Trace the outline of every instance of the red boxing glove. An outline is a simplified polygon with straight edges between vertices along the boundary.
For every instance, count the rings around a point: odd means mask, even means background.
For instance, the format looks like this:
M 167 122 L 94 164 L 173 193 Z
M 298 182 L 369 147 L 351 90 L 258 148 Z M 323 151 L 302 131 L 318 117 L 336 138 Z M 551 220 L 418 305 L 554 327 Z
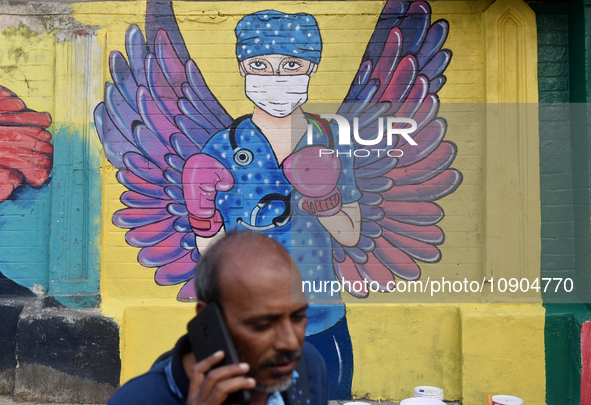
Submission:
M 53 147 L 51 143 L 51 134 L 43 129 L 51 125 L 51 116 L 47 113 L 39 113 L 26 108 L 25 103 L 12 92 L 0 85 L 0 202 L 6 200 L 15 188 L 22 184 L 28 184 L 34 187 L 41 186 L 48 178 L 52 169 Z
M 286 159 L 283 165 L 283 170 L 287 179 L 302 196 L 298 204 L 298 208 L 307 213 L 317 216 L 331 216 L 340 211 L 342 203 L 341 193 L 336 186 L 341 173 L 341 160 L 333 153 L 321 155 L 320 150 L 326 151 L 326 148 L 315 146 L 308 146 L 294 153 Z
M 189 213 L 189 222 L 196 235 L 203 237 L 209 237 L 215 235 L 219 230 L 223 223 L 223 219 L 215 204 L 216 195 L 218 191 L 228 191 L 234 187 L 234 178 L 227 168 L 220 162 L 216 159 L 206 154 L 195 154 L 188 159 L 184 166 L 182 175 L 183 193 Z

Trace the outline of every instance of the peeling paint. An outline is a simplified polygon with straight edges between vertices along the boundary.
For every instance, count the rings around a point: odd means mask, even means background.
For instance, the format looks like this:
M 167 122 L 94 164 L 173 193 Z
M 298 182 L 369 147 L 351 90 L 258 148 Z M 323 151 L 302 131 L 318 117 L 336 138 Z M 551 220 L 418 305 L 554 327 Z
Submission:
M 42 286 L 39 284 L 35 284 L 32 289 L 35 294 L 39 295 L 43 295 L 44 293 L 44 291 L 43 286 Z
M 41 35 L 55 32 L 55 37 L 58 42 L 71 41 L 75 40 L 77 36 L 84 35 L 96 35 L 99 26 L 88 26 L 81 23 L 72 17 L 72 10 L 68 4 L 55 2 L 42 2 L 22 4 L 11 4 L 7 1 L 0 3 L 0 31 L 10 28 L 18 28 L 21 26 L 27 26 L 31 31 Z
M 184 16 L 179 16 L 178 18 L 179 22 L 185 22 L 210 23 L 222 23 L 228 19 L 228 15 L 220 15 L 219 11 L 215 11 L 203 10 L 200 16 L 197 12 L 196 15 Z

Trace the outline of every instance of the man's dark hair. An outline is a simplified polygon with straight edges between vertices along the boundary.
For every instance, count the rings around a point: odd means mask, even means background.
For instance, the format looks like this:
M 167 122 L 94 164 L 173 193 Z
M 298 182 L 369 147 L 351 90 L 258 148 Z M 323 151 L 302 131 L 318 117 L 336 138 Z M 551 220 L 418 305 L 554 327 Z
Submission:
M 227 234 L 210 246 L 208 248 L 204 255 L 200 257 L 195 272 L 194 283 L 197 299 L 206 303 L 214 301 L 220 301 L 220 288 L 218 274 L 220 268 L 230 252 L 233 246 L 258 240 L 265 243 L 270 243 L 288 255 L 286 248 L 276 241 L 258 232 L 252 231 L 236 231 Z

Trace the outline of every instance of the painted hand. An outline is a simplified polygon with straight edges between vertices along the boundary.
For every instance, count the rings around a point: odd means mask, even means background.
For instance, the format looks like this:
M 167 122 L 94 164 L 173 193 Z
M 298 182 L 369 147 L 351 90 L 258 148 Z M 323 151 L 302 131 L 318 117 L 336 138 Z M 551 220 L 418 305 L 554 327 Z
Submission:
M 183 187 L 183 192 L 189 214 L 189 221 L 195 234 L 202 237 L 210 237 L 216 234 L 220 229 L 223 223 L 221 215 L 215 204 L 216 195 L 218 191 L 229 191 L 234 185 L 234 179 L 232 175 L 224 165 L 216 159 L 206 154 L 195 154 L 188 159 L 183 169 L 182 179 Z
M 341 210 L 342 201 L 341 194 L 336 186 L 341 172 L 341 160 L 333 154 L 320 154 L 321 147 L 315 146 L 308 146 L 294 153 L 286 159 L 283 165 L 283 170 L 287 179 L 298 192 L 302 194 L 302 198 L 298 202 L 298 208 L 307 213 L 317 216 L 332 216 Z
M 5 87 L 0 86 L 0 203 L 10 196 L 14 189 L 22 184 L 28 184 L 34 187 L 41 186 L 48 178 L 52 170 L 53 156 L 53 146 L 51 142 L 51 134 L 43 129 L 51 126 L 51 114 L 35 112 L 27 108 L 22 100 Z

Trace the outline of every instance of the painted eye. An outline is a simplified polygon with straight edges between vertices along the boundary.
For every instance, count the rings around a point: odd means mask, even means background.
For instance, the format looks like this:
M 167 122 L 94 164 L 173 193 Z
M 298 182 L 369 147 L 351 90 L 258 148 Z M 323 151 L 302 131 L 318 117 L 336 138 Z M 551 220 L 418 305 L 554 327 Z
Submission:
M 303 66 L 299 63 L 295 61 L 289 61 L 283 65 L 283 68 L 286 70 L 296 70 L 302 67 Z
M 254 61 L 249 64 L 249 67 L 254 70 L 265 70 L 267 66 L 266 65 L 266 64 L 260 61 Z

